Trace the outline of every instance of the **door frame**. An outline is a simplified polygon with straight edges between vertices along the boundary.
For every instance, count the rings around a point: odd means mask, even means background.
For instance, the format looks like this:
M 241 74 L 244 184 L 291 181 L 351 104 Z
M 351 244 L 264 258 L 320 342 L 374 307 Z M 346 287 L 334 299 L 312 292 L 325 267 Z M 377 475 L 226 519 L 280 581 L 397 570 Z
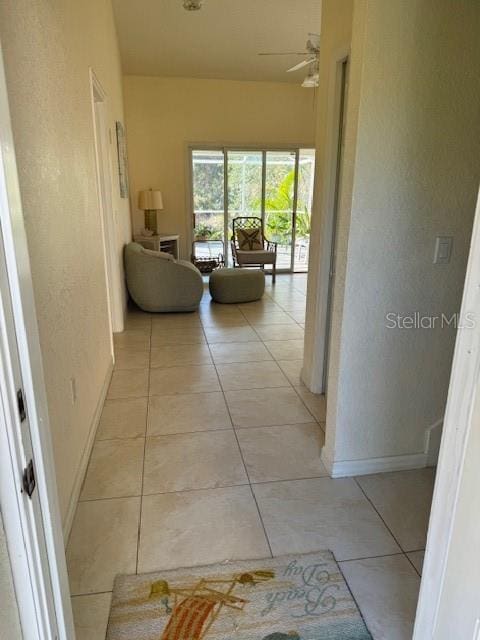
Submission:
M 480 378 L 480 231 L 480 192 L 479 190 L 463 295 L 460 316 L 466 320 L 468 314 L 473 314 L 476 324 L 473 329 L 465 327 L 458 328 L 449 388 L 433 498 L 428 531 L 425 557 L 413 640 L 430 640 L 435 637 L 437 617 L 441 600 L 461 483 L 465 456 L 472 424 L 474 403 Z
M 336 200 L 339 165 L 339 157 L 340 129 L 342 113 L 342 90 L 343 64 L 347 62 L 346 79 L 347 84 L 343 106 L 343 115 L 345 119 L 348 96 L 348 65 L 350 57 L 350 48 L 340 48 L 333 57 L 328 93 L 329 101 L 327 108 L 327 132 L 324 170 L 321 180 L 319 173 L 320 161 L 316 159 L 316 172 L 312 216 L 319 228 L 318 239 L 318 250 L 314 253 L 310 251 L 310 259 L 307 292 L 307 314 L 305 332 L 305 337 L 310 343 L 305 356 L 302 371 L 302 378 L 309 390 L 315 393 L 325 393 L 328 371 L 326 371 L 330 337 L 329 321 L 332 305 L 334 288 L 331 284 L 332 256 L 334 251 L 335 229 L 338 208 Z M 314 243 L 316 239 L 311 236 Z
M 124 324 L 124 317 L 120 295 L 121 277 L 118 272 L 118 266 L 116 241 L 116 226 L 114 217 L 111 158 L 109 151 L 112 140 L 112 131 L 108 124 L 108 97 L 91 66 L 89 70 L 90 89 L 94 142 L 98 202 L 100 214 L 101 230 L 108 312 L 111 354 L 114 358 L 113 332 L 123 332 Z M 96 122 L 98 117 L 100 124 Z
M 290 265 L 290 269 L 277 269 L 277 273 L 295 273 L 293 269 L 294 263 L 294 253 L 295 231 L 297 210 L 299 159 L 301 149 L 310 149 L 316 152 L 315 144 L 284 143 L 280 144 L 259 144 L 217 143 L 188 143 L 186 146 L 187 161 L 186 166 L 187 185 L 185 190 L 186 194 L 186 232 L 187 250 L 191 252 L 193 237 L 193 230 L 192 223 L 194 211 L 193 176 L 193 151 L 222 151 L 224 155 L 224 214 L 228 209 L 228 168 L 227 157 L 229 151 L 262 152 L 262 172 L 261 215 L 263 221 L 265 216 L 265 189 L 266 167 L 266 152 L 284 152 L 289 151 L 295 154 L 295 173 L 292 219 L 292 249 Z M 224 235 L 226 239 L 225 254 L 228 256 L 227 219 L 224 215 Z M 315 153 L 315 164 L 317 159 Z
M 337 116 L 336 125 L 337 129 L 335 167 L 335 182 L 333 190 L 332 215 L 330 231 L 330 249 L 327 292 L 326 318 L 324 356 L 322 368 L 322 392 L 326 394 L 328 385 L 328 372 L 330 352 L 330 343 L 332 323 L 333 294 L 335 283 L 335 269 L 338 223 L 338 216 L 340 201 L 344 136 L 345 138 L 345 126 L 348 84 L 348 57 L 345 57 L 337 68 L 336 105 L 336 112 Z
M 294 174 L 293 202 L 292 205 L 292 227 L 291 240 L 290 273 L 294 274 L 295 262 L 295 249 L 297 229 L 296 228 L 297 222 L 298 190 L 300 163 L 300 149 L 295 149 Z M 315 164 L 312 170 L 315 171 Z
M 75 637 L 74 632 L 63 536 L 57 494 L 52 445 L 31 271 L 23 215 L 3 59 L 0 48 L 0 279 L 3 305 L 0 326 L 0 349 L 2 360 L 0 371 L 0 401 L 2 413 L 0 417 L 0 497 L 4 527 L 23 636 L 27 640 L 52 640 L 52 634 L 62 640 L 70 640 Z M 11 388 L 11 372 L 19 366 L 27 410 L 29 430 L 33 456 L 40 509 L 35 510 L 23 491 L 21 473 L 27 462 L 16 398 Z M 39 549 L 45 549 L 45 559 Z

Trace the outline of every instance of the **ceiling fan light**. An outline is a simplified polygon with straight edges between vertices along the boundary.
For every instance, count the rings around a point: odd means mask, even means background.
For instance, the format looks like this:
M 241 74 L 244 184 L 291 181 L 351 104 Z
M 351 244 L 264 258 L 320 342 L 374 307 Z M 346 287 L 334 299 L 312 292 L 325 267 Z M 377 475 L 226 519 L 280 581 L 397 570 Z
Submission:
M 310 74 L 306 76 L 301 86 L 304 88 L 315 88 L 319 86 L 319 74 L 320 73 L 316 72 Z
M 195 11 L 200 10 L 202 6 L 203 0 L 183 0 L 183 7 L 188 11 Z

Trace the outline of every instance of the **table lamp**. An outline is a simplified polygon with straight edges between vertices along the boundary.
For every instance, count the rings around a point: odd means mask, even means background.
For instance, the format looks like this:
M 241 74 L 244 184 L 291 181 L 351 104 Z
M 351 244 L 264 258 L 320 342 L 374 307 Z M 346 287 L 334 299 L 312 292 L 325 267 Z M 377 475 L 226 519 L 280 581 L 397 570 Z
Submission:
M 155 234 L 157 234 L 157 210 L 163 210 L 162 194 L 159 190 L 151 189 L 147 190 L 143 190 L 139 192 L 138 203 L 138 208 L 144 211 L 145 221 L 145 228 L 150 230 Z

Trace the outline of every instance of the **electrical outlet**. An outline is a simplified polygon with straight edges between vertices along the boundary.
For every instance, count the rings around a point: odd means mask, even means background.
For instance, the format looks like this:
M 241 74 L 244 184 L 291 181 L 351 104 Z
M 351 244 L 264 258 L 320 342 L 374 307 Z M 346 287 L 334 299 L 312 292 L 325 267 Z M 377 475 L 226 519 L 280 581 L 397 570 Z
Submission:
M 77 397 L 76 382 L 75 378 L 71 378 L 70 380 L 70 384 L 71 396 L 72 405 L 76 403 Z

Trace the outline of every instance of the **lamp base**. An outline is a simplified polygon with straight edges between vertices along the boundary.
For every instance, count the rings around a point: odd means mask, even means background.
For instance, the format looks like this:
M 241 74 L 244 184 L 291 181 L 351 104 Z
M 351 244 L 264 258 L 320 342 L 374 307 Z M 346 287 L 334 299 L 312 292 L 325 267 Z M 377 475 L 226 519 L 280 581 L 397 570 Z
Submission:
M 152 209 L 153 210 L 145 210 L 144 214 L 145 224 L 145 228 L 151 230 L 156 236 L 157 232 L 157 211 Z

